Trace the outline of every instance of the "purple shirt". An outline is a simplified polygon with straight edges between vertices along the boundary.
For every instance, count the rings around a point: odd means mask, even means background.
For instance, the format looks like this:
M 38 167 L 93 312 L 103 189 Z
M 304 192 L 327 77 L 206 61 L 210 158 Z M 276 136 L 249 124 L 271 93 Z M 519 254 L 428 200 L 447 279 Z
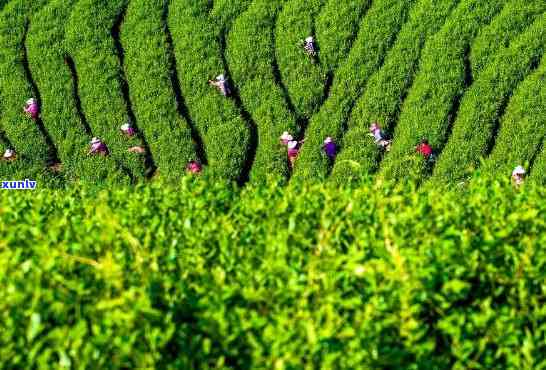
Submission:
M 336 156 L 337 148 L 336 144 L 333 142 L 328 143 L 324 144 L 324 150 L 327 156 L 333 159 Z
M 108 154 L 108 149 L 106 145 L 102 142 L 98 142 L 91 145 L 91 148 L 90 153 L 93 154 Z

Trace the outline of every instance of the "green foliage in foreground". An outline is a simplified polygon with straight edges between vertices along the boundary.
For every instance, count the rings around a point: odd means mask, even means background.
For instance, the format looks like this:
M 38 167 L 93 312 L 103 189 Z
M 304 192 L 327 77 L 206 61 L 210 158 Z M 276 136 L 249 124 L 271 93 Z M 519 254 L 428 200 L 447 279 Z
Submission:
M 240 192 L 218 185 L 186 179 L 176 189 L 156 183 L 99 192 L 85 187 L 62 192 L 43 190 L 24 193 L 3 193 L 0 202 L 0 286 L 0 368 L 25 368 L 287 368 L 489 369 L 494 368 L 537 369 L 546 366 L 544 357 L 546 328 L 545 290 L 546 258 L 546 205 L 544 188 L 527 184 L 520 192 L 507 185 L 477 180 L 466 188 L 451 192 L 444 189 L 416 190 L 410 185 L 393 188 L 365 183 L 355 189 L 318 186 L 285 188 L 274 185 L 250 188 Z

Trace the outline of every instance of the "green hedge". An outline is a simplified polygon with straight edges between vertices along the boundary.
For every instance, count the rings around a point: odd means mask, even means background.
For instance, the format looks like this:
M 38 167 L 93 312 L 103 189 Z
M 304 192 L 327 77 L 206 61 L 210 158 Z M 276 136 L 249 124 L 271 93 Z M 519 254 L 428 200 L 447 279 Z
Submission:
M 86 132 L 82 119 L 78 115 L 74 93 L 75 83 L 66 62 L 67 53 L 64 42 L 65 23 L 69 16 L 75 1 L 55 0 L 50 2 L 39 11 L 34 13 L 30 27 L 27 41 L 29 64 L 42 97 L 42 120 L 56 146 L 62 166 L 62 172 L 67 182 L 82 180 L 92 183 L 128 182 L 129 179 L 113 161 L 87 155 L 91 134 Z
M 229 72 L 224 70 L 222 55 L 223 51 L 220 39 L 223 28 L 218 22 L 217 18 L 209 15 L 208 1 L 183 0 L 185 1 L 172 1 L 169 10 L 169 23 L 174 42 L 174 47 L 181 86 L 189 112 L 204 141 L 204 148 L 207 154 L 208 164 L 213 177 L 217 179 L 239 180 L 242 176 L 250 146 L 250 132 L 245 121 L 241 117 L 239 110 L 231 98 L 225 98 L 206 82 L 210 79 L 215 79 L 217 75 Z M 234 18 L 237 14 L 231 14 Z
M 323 153 L 322 146 L 324 139 L 330 135 L 339 144 L 343 135 L 344 127 L 355 102 L 363 92 L 369 77 L 383 64 L 384 56 L 395 41 L 398 32 L 406 20 L 408 11 L 414 1 L 381 0 L 373 3 L 362 22 L 357 38 L 347 59 L 336 72 L 330 95 L 320 110 L 310 121 L 306 134 L 306 140 L 303 146 L 294 171 L 294 178 L 298 180 L 322 180 L 328 175 L 331 160 Z
M 456 5 L 457 0 L 445 0 L 441 1 L 427 0 L 421 0 L 411 10 L 408 21 L 401 30 L 394 46 L 385 57 L 385 63 L 378 72 L 371 77 L 364 93 L 358 100 L 348 122 L 348 130 L 343 138 L 343 150 L 338 157 L 334 166 L 332 176 L 337 181 L 343 182 L 352 177 L 373 172 L 378 168 L 382 153 L 375 143 L 369 136 L 369 127 L 372 122 L 379 122 L 383 130 L 387 133 L 392 132 L 395 126 L 403 100 L 409 89 L 418 70 L 419 57 L 426 40 L 431 37 L 442 27 L 446 18 Z
M 546 105 L 546 90 L 543 85 L 546 77 L 546 60 L 543 56 L 540 67 L 522 82 L 515 91 L 506 110 L 506 114 L 502 118 L 499 130 L 492 153 L 486 160 L 484 171 L 494 175 L 509 176 L 516 165 L 529 165 L 540 146 L 546 134 L 546 113 L 544 109 Z
M 227 38 L 227 48 L 226 55 L 234 82 L 239 91 L 244 106 L 252 116 L 258 128 L 258 145 L 250 177 L 251 181 L 262 181 L 270 176 L 279 179 L 287 178 L 289 172 L 286 149 L 279 144 L 279 137 L 285 131 L 296 132 L 296 121 L 293 113 L 288 108 L 281 87 L 277 85 L 273 71 L 272 61 L 274 57 L 274 48 L 272 44 L 275 21 L 284 1 L 255 0 L 241 16 L 236 19 Z
M 512 0 L 506 4 L 498 16 L 494 18 L 490 25 L 482 29 L 472 45 L 470 57 L 472 70 L 473 74 L 478 75 L 493 61 L 494 55 L 498 52 L 499 48 L 506 47 L 523 31 L 531 24 L 536 17 L 546 11 L 546 6 L 543 0 Z
M 128 140 L 124 135 L 120 134 L 120 126 L 128 122 L 129 118 L 126 104 L 124 100 L 121 88 L 122 71 L 113 37 L 113 28 L 127 5 L 126 0 L 79 0 L 74 7 L 66 27 L 66 42 L 67 48 L 75 63 L 80 85 L 79 92 L 84 113 L 94 136 L 101 138 L 109 148 L 111 157 L 128 171 L 134 179 L 144 178 L 146 168 L 143 155 L 127 152 L 128 148 L 139 144 L 140 140 Z
M 277 19 L 275 34 L 275 44 L 276 58 L 282 78 L 298 116 L 304 119 L 309 119 L 319 109 L 324 97 L 326 79 L 325 67 L 313 62 L 310 57 L 306 55 L 300 43 L 308 36 L 313 35 L 318 43 L 315 27 L 315 20 L 324 4 L 325 0 L 289 0 L 284 6 Z M 322 60 L 322 54 L 319 54 L 318 59 Z
M 25 71 L 25 41 L 30 15 L 41 7 L 45 1 L 40 0 L 31 2 L 23 0 L 13 0 L 5 5 L 0 16 L 0 128 L 18 154 L 17 161 L 8 163 L 4 161 L 0 162 L 0 176 L 15 179 L 43 179 L 47 181 L 54 181 L 56 176 L 51 173 L 47 167 L 54 161 L 54 148 L 49 145 L 38 124 L 24 115 L 23 110 L 26 101 L 31 97 L 38 98 L 34 93 L 29 77 Z
M 381 177 L 403 180 L 411 176 L 422 177 L 425 173 L 416 173 L 419 169 L 412 165 L 417 157 L 414 149 L 421 138 L 427 137 L 432 146 L 436 150 L 445 143 L 450 125 L 455 116 L 454 105 L 464 92 L 469 72 L 465 66 L 465 59 L 472 41 L 483 26 L 487 25 L 501 8 L 505 1 L 495 0 L 486 1 L 476 0 L 462 0 L 442 28 L 426 45 L 422 52 L 419 71 L 402 107 L 399 121 L 396 127 L 391 152 L 385 156 L 380 172 Z
M 533 181 L 546 187 L 546 146 L 544 138 L 541 146 L 541 151 L 537 153 L 537 156 L 532 169 L 531 177 Z
M 125 68 L 127 75 L 131 99 L 139 128 L 145 136 L 157 166 L 160 176 L 178 178 L 184 173 L 188 162 L 196 159 L 196 147 L 192 140 L 191 131 L 188 122 L 178 114 L 176 107 L 177 102 L 171 80 L 170 62 L 168 54 L 168 45 L 165 31 L 164 16 L 165 2 L 161 0 L 134 0 L 129 3 L 121 31 L 121 40 L 125 50 Z
M 463 99 L 453 127 L 453 132 L 439 158 L 433 176 L 433 181 L 442 181 L 455 182 L 472 173 L 479 164 L 480 158 L 488 153 L 491 141 L 495 139 L 495 127 L 502 113 L 502 108 L 508 100 L 512 92 L 517 86 L 531 72 L 534 65 L 538 65 L 545 50 L 546 40 L 546 12 L 516 40 L 506 49 L 501 50 L 496 56 L 494 61 L 485 69 L 479 78 L 466 93 Z
M 372 1 L 364 0 L 347 0 L 343 1 L 333 0 L 324 0 L 325 3 L 315 21 L 317 40 L 320 51 L 320 59 L 322 64 L 327 71 L 334 72 L 346 59 L 350 52 L 356 38 L 363 19 Z
M 374 186 L 366 181 L 356 188 L 315 186 L 288 188 L 275 186 L 251 188 L 239 195 L 227 188 L 205 182 L 183 182 L 177 187 L 164 187 L 160 183 L 134 188 L 113 188 L 98 193 L 86 187 L 63 192 L 39 191 L 1 197 L 0 300 L 0 357 L 4 368 L 217 368 L 240 369 L 262 368 L 465 369 L 539 369 L 545 366 L 546 315 L 542 304 L 546 298 L 542 283 L 546 277 L 546 208 L 544 187 L 527 186 L 516 192 L 510 185 L 478 181 L 463 191 L 447 191 L 441 188 L 424 191 L 412 187 Z

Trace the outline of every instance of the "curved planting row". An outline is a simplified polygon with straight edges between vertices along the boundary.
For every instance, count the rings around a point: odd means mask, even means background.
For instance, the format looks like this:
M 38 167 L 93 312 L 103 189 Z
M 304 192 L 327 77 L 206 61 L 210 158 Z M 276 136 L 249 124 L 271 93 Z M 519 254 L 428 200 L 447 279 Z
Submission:
M 169 25 L 173 36 L 174 48 L 182 91 L 190 114 L 204 142 L 204 147 L 207 154 L 209 168 L 215 178 L 220 179 L 237 180 L 241 178 L 250 144 L 250 135 L 249 130 L 238 109 L 233 99 L 223 96 L 208 84 L 209 80 L 215 79 L 219 74 L 228 74 L 224 69 L 222 54 L 221 35 L 222 29 L 214 18 L 208 15 L 208 1 L 183 0 L 171 2 L 169 13 Z
M 336 70 L 349 53 L 357 36 L 360 25 L 363 17 L 371 3 L 369 0 L 324 0 L 325 4 L 316 18 L 315 23 L 321 63 L 326 71 L 332 72 Z
M 255 0 L 249 7 L 234 23 L 232 29 L 227 38 L 227 59 L 233 78 L 239 90 L 242 101 L 256 123 L 258 130 L 258 144 L 254 162 L 250 175 L 251 181 L 261 181 L 270 176 L 274 178 L 286 178 L 289 172 L 286 153 L 286 149 L 279 145 L 279 137 L 285 130 L 294 132 L 296 128 L 295 116 L 288 108 L 282 90 L 276 83 L 273 71 L 272 64 L 274 50 L 271 45 L 276 17 L 284 1 Z
M 541 151 L 539 152 L 537 157 L 532 168 L 531 176 L 532 180 L 540 184 L 546 185 L 546 144 L 543 139 Z
M 458 0 L 421 0 L 412 9 L 409 16 L 409 20 L 402 28 L 394 46 L 386 56 L 385 63 L 379 71 L 370 78 L 365 92 L 357 102 L 348 124 L 349 128 L 343 139 L 343 150 L 338 157 L 335 163 L 332 176 L 342 181 L 346 180 L 352 174 L 362 173 L 366 174 L 375 171 L 379 164 L 382 152 L 369 135 L 369 127 L 372 122 L 378 122 L 385 132 L 392 132 L 405 96 L 412 83 L 418 67 L 419 58 L 426 39 L 437 32 L 441 27 Z
M 423 51 L 417 76 L 402 107 L 400 118 L 394 134 L 394 139 L 390 153 L 385 156 L 380 173 L 381 177 L 403 180 L 410 176 L 422 177 L 426 168 L 420 159 L 415 156 L 415 147 L 421 138 L 426 137 L 434 149 L 438 148 L 446 141 L 451 123 L 456 113 L 457 103 L 464 91 L 469 72 L 466 60 L 470 44 L 481 28 L 489 23 L 505 2 L 501 0 L 493 0 L 485 2 L 478 0 L 463 0 L 458 6 L 440 31 L 428 42 Z
M 298 180 L 320 180 L 326 177 L 332 162 L 321 149 L 322 144 L 326 137 L 330 137 L 339 142 L 343 134 L 344 127 L 355 101 L 362 93 L 369 77 L 381 66 L 383 59 L 396 37 L 405 20 L 412 1 L 379 0 L 373 3 L 362 23 L 356 40 L 346 62 L 337 70 L 330 95 L 321 109 L 310 121 L 305 141 L 296 164 L 294 175 Z
M 55 143 L 62 165 L 62 171 L 67 181 L 83 180 L 95 183 L 106 180 L 117 182 L 129 180 L 113 161 L 87 155 L 91 133 L 87 127 L 85 118 L 78 115 L 76 99 L 74 93 L 78 86 L 70 86 L 76 83 L 72 78 L 64 45 L 65 22 L 69 15 L 76 0 L 53 0 L 38 12 L 34 13 L 28 36 L 29 63 L 41 93 L 43 122 Z
M 296 114 L 300 117 L 308 119 L 319 109 L 324 95 L 325 85 L 327 77 L 323 68 L 316 61 L 306 55 L 301 44 L 304 39 L 309 36 L 317 37 L 315 29 L 315 19 L 325 0 L 290 0 L 285 5 L 277 20 L 275 35 L 275 44 L 276 56 L 283 82 L 286 86 Z
M 177 177 L 183 173 L 188 162 L 196 159 L 196 152 L 188 122 L 178 115 L 176 108 L 176 99 L 171 81 L 169 58 L 167 54 L 168 46 L 163 22 L 165 1 L 161 0 L 132 0 L 128 6 L 121 32 L 121 40 L 125 48 L 125 68 L 127 75 L 131 100 L 134 104 L 135 114 L 138 125 L 144 135 L 153 154 L 161 177 Z
M 145 173 L 145 163 L 142 154 L 128 152 L 128 148 L 141 144 L 140 140 L 127 138 L 120 133 L 120 127 L 129 122 L 128 110 L 121 88 L 122 72 L 113 37 L 113 30 L 126 5 L 126 0 L 80 0 L 74 7 L 66 28 L 66 35 L 67 47 L 74 60 L 78 74 L 80 86 L 79 90 L 83 110 L 93 134 L 103 140 L 108 147 L 110 154 L 120 165 L 124 167 L 133 178 L 142 178 Z M 131 122 L 132 126 L 137 123 Z
M 48 140 L 41 119 L 34 121 L 23 114 L 23 107 L 29 98 L 39 99 L 38 93 L 32 83 L 27 64 L 25 44 L 30 14 L 39 9 L 45 1 L 39 1 L 13 0 L 4 7 L 0 16 L 0 129 L 4 132 L 11 147 L 17 154 L 17 160 L 12 162 L 0 161 L 0 175 L 17 179 L 31 178 L 50 181 L 54 176 L 46 169 L 56 161 L 54 149 Z
M 501 47 L 508 47 L 509 43 L 520 33 L 532 23 L 535 17 L 546 11 L 546 6 L 544 0 L 511 0 L 503 9 L 498 16 L 494 18 L 490 25 L 482 29 L 482 30 L 473 43 L 470 58 L 473 74 L 478 74 L 485 69 L 492 60 L 493 57 Z
M 440 157 L 434 172 L 434 180 L 447 181 L 453 182 L 459 180 L 478 165 L 481 157 L 487 153 L 490 141 L 495 139 L 495 126 L 512 91 L 539 62 L 545 50 L 546 40 L 546 14 L 544 14 L 508 48 L 501 51 L 465 95 L 457 119 L 454 124 L 453 133 Z
M 518 87 L 510 101 L 505 114 L 502 119 L 501 126 L 492 152 L 485 163 L 485 172 L 497 174 L 504 177 L 509 176 L 515 165 L 529 165 L 533 157 L 540 148 L 546 134 L 546 86 L 545 82 L 546 76 L 546 58 L 543 57 L 540 67 L 522 82 Z

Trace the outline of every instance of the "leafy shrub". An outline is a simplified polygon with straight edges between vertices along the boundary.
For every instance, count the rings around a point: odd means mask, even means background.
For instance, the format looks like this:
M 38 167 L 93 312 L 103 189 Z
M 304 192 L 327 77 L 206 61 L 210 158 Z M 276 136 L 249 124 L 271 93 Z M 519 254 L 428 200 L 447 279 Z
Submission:
M 546 59 L 543 59 L 539 68 L 524 80 L 515 91 L 506 110 L 506 114 L 502 118 L 499 130 L 492 153 L 487 159 L 484 170 L 489 173 L 508 177 L 515 166 L 529 164 L 539 148 L 546 134 L 546 116 L 543 111 L 546 104 L 546 89 L 544 89 L 544 82 L 546 75 Z
M 490 183 L 480 178 L 461 191 L 417 190 L 413 185 L 376 187 L 366 180 L 355 188 L 319 185 L 283 188 L 273 184 L 237 192 L 223 185 L 185 180 L 177 186 L 152 185 L 109 189 L 99 192 L 85 186 L 60 193 L 46 190 L 0 197 L 1 232 L 0 255 L 0 358 L 5 368 L 41 368 L 62 367 L 85 368 L 385 368 L 400 369 L 503 368 L 531 369 L 544 367 L 545 336 L 544 290 L 539 283 L 545 279 L 546 208 L 544 187 L 528 184 L 519 192 L 508 184 Z
M 327 71 L 335 72 L 340 65 L 345 61 L 350 52 L 356 38 L 363 19 L 372 1 L 352 0 L 341 1 L 335 0 L 325 0 L 324 4 L 315 21 L 317 38 L 320 50 L 320 57 L 321 63 Z
M 15 0 L 8 3 L 2 10 L 0 17 L 0 127 L 9 141 L 6 146 L 17 151 L 18 160 L 10 163 L 0 161 L 0 175 L 15 178 L 42 178 L 46 181 L 53 181 L 55 176 L 46 168 L 55 160 L 54 147 L 50 146 L 37 123 L 26 117 L 23 113 L 24 103 L 31 97 L 37 98 L 25 69 L 25 41 L 29 17 L 32 12 L 37 10 L 46 2 L 41 0 L 30 2 L 23 0 Z
M 275 34 L 275 56 L 279 67 L 283 82 L 286 86 L 290 98 L 293 103 L 296 115 L 307 120 L 320 108 L 324 95 L 327 78 L 324 67 L 318 63 L 314 63 L 303 51 L 301 43 L 307 36 L 314 36 L 316 41 L 315 19 L 323 5 L 325 0 L 315 0 L 311 1 L 301 0 L 289 0 L 284 6 L 277 19 Z M 322 59 L 322 53 L 317 59 Z
M 114 26 L 125 9 L 126 4 L 125 0 L 80 0 L 75 4 L 66 27 L 66 43 L 68 51 L 73 58 L 78 75 L 80 86 L 79 90 L 83 111 L 88 121 L 93 135 L 102 139 L 107 145 L 114 160 L 127 169 L 132 178 L 143 178 L 146 171 L 144 159 L 142 155 L 127 152 L 127 149 L 135 145 L 134 141 L 127 140 L 120 132 L 120 127 L 129 121 L 127 104 L 124 100 L 121 87 L 122 71 L 115 46 L 113 35 Z M 133 126 L 138 123 L 132 122 Z
M 532 169 L 531 177 L 535 182 L 544 186 L 546 185 L 546 147 L 544 137 L 543 139 L 541 149 L 537 154 L 536 160 Z
M 468 168 L 475 168 L 479 163 L 479 159 L 487 153 L 490 141 L 494 139 L 494 128 L 502 113 L 502 106 L 506 104 L 513 90 L 530 72 L 534 65 L 538 65 L 545 50 L 546 40 L 546 13 L 534 22 L 532 26 L 508 47 L 497 54 L 494 62 L 490 64 L 465 95 L 462 101 L 458 116 L 454 124 L 453 131 L 451 136 L 438 160 L 433 180 L 454 182 L 471 172 Z
M 138 125 L 146 138 L 161 176 L 179 178 L 184 172 L 188 161 L 198 159 L 195 146 L 192 140 L 189 124 L 185 119 L 179 116 L 176 110 L 176 100 L 173 87 L 171 83 L 171 66 L 169 62 L 167 38 L 165 33 L 164 14 L 165 2 L 161 0 L 137 0 L 129 2 L 121 33 L 121 39 L 126 53 L 125 58 L 125 65 L 130 91 L 130 95 Z
M 128 182 L 129 178 L 124 174 L 119 166 L 113 161 L 86 155 L 91 137 L 90 133 L 86 132 L 82 118 L 78 116 L 77 106 L 74 94 L 75 83 L 67 65 L 67 54 L 64 42 L 65 25 L 75 1 L 56 0 L 50 2 L 38 11 L 33 13 L 32 22 L 29 29 L 27 43 L 29 64 L 38 87 L 41 93 L 42 107 L 41 114 L 44 124 L 56 146 L 62 166 L 62 172 L 67 182 L 84 181 L 96 184 L 102 182 L 110 184 L 114 182 Z
M 500 13 L 488 26 L 483 28 L 480 33 L 473 42 L 470 57 L 471 66 L 473 74 L 478 75 L 493 61 L 494 55 L 498 52 L 499 48 L 508 47 L 513 40 L 532 23 L 535 18 L 546 11 L 546 7 L 542 0 L 512 0 L 506 4 Z
M 298 180 L 321 180 L 327 176 L 331 164 L 329 159 L 321 149 L 324 139 L 329 136 L 339 143 L 342 137 L 344 127 L 355 101 L 362 93 L 370 76 L 381 66 L 385 54 L 394 42 L 398 32 L 406 20 L 407 12 L 414 1 L 404 1 L 382 0 L 373 3 L 362 22 L 358 36 L 347 59 L 337 71 L 333 83 L 331 93 L 320 110 L 311 120 L 307 129 L 305 142 L 295 166 L 294 178 Z
M 232 29 L 227 38 L 227 58 L 233 79 L 239 90 L 243 104 L 252 116 L 258 128 L 258 145 L 250 177 L 252 181 L 263 181 L 270 175 L 282 180 L 288 176 L 288 165 L 286 149 L 279 145 L 279 137 L 285 131 L 295 132 L 296 126 L 294 114 L 289 110 L 281 89 L 276 83 L 271 62 L 274 57 L 274 49 L 272 44 L 275 20 L 283 2 L 273 2 L 266 0 L 256 0 L 248 8 L 234 23 Z
M 505 2 L 493 0 L 485 2 L 477 0 L 462 0 L 442 28 L 426 45 L 422 52 L 419 68 L 415 81 L 406 98 L 402 107 L 399 121 L 396 127 L 391 152 L 385 156 L 379 176 L 391 179 L 404 179 L 409 176 L 408 168 L 404 167 L 404 158 L 413 153 L 415 147 L 421 138 L 426 137 L 434 149 L 438 149 L 446 141 L 449 127 L 455 115 L 454 109 L 455 103 L 463 94 L 469 71 L 465 66 L 465 59 L 472 41 L 482 27 L 490 22 Z
M 452 0 L 441 1 L 421 0 L 411 9 L 408 22 L 403 26 L 393 47 L 385 57 L 385 64 L 370 79 L 363 94 L 357 101 L 348 123 L 348 130 L 343 138 L 343 150 L 338 157 L 335 163 L 332 176 L 337 181 L 345 182 L 348 178 L 361 174 L 367 174 L 376 170 L 379 165 L 381 153 L 374 141 L 368 136 L 369 125 L 373 122 L 379 122 L 383 130 L 387 133 L 392 132 L 396 123 L 401 105 L 407 92 L 411 85 L 418 68 L 419 57 L 426 40 L 437 32 L 441 27 L 457 2 Z
M 223 28 L 214 17 L 209 16 L 208 1 L 171 1 L 169 15 L 169 22 L 174 41 L 174 50 L 177 62 L 182 91 L 191 116 L 203 139 L 209 167 L 213 177 L 217 179 L 237 180 L 241 178 L 244 168 L 250 143 L 250 132 L 237 107 L 232 99 L 227 99 L 219 94 L 215 89 L 208 85 L 207 81 L 215 78 L 220 74 L 229 74 L 224 69 L 222 57 L 224 51 L 220 39 Z

